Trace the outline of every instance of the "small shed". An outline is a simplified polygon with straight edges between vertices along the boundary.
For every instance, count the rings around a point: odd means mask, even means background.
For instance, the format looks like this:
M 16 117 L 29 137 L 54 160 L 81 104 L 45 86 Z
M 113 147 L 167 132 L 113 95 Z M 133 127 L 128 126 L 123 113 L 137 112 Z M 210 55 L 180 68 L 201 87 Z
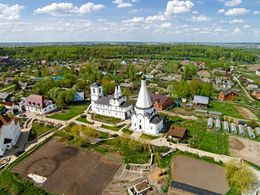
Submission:
M 225 120 L 223 126 L 224 124 L 224 130 L 225 132 L 229 132 L 229 123 L 226 121 Z
M 207 125 L 208 129 L 212 129 L 213 127 L 213 120 L 214 119 L 210 118 L 209 117 Z
M 255 135 L 253 131 L 252 127 L 248 126 L 247 128 L 249 136 L 250 139 L 254 139 L 255 137 Z
M 220 119 L 216 119 L 215 122 L 215 128 L 219 130 L 221 129 L 221 123 Z
M 236 134 L 237 134 L 237 129 L 235 123 L 231 123 L 231 133 Z
M 209 101 L 209 97 L 203 96 L 199 96 L 195 95 L 193 101 L 194 105 L 202 107 L 208 107 Z
M 170 130 L 168 132 L 167 137 L 170 139 L 177 139 L 182 140 L 186 138 L 188 134 L 188 130 L 185 128 L 176 126 L 172 126 Z
M 243 136 L 245 136 L 244 126 L 240 124 L 239 124 L 238 128 L 239 130 L 239 134 Z

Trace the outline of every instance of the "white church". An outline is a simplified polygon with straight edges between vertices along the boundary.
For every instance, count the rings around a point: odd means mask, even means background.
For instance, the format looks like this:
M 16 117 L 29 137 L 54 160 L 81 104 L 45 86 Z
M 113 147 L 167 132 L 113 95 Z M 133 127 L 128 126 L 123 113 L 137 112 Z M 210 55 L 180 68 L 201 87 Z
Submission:
M 102 87 L 99 83 L 95 83 L 91 85 L 91 104 L 92 112 L 101 115 L 118 118 L 125 120 L 131 117 L 131 129 L 135 132 L 155 135 L 159 133 L 163 128 L 163 120 L 154 108 L 146 84 L 146 80 L 147 79 L 143 78 L 141 83 L 141 87 L 137 101 L 134 110 L 132 105 L 127 101 L 127 97 L 122 96 L 121 87 L 116 85 L 114 95 L 104 96 L 103 93 Z
M 131 117 L 131 113 L 133 109 L 133 106 L 127 101 L 127 97 L 122 95 L 122 93 L 120 85 L 115 87 L 115 90 L 114 95 L 104 96 L 103 93 L 102 87 L 99 83 L 95 83 L 91 85 L 91 106 L 92 112 L 101 115 L 118 118 L 124 120 L 128 119 Z
M 131 117 L 131 129 L 137 132 L 142 133 L 155 135 L 159 133 L 163 128 L 163 119 L 162 119 L 154 108 L 146 85 L 146 80 L 147 79 L 143 78 L 141 83 L 141 87 L 135 107 L 133 113 Z

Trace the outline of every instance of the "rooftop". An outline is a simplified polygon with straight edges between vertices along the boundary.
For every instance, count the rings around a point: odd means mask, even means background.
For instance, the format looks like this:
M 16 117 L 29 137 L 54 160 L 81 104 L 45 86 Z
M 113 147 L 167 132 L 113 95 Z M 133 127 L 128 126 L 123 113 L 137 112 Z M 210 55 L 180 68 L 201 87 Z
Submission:
M 193 101 L 195 104 L 201 104 L 208 105 L 209 101 L 209 97 L 203 96 L 199 96 L 195 95 Z

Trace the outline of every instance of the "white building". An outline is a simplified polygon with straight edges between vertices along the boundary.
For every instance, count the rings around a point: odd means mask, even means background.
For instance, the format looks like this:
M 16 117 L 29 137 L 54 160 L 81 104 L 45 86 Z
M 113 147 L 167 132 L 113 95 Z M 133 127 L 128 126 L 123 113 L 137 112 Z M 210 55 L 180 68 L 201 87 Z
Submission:
M 5 115 L 0 115 L 0 156 L 3 156 L 5 153 L 7 149 L 9 149 L 13 148 L 16 144 L 18 140 L 21 133 L 20 126 L 18 121 L 14 119 L 12 119 Z
M 51 112 L 57 109 L 56 105 L 50 100 L 43 97 L 44 96 L 36 95 L 30 95 L 21 102 L 20 103 L 20 109 L 23 111 L 32 112 L 38 114 L 46 114 Z
M 146 80 L 144 77 L 142 80 L 141 87 L 134 111 L 131 118 L 131 129 L 132 129 L 137 132 L 141 133 L 152 134 L 154 135 L 159 133 L 163 128 L 163 120 L 158 114 L 154 108 L 146 85 Z
M 133 107 L 127 100 L 127 97 L 123 96 L 122 95 L 121 88 L 120 86 L 116 86 L 114 95 L 104 96 L 103 93 L 102 86 L 97 83 L 95 83 L 90 86 L 91 91 L 91 104 L 92 112 L 101 115 L 111 117 L 119 118 L 123 120 L 130 118 Z

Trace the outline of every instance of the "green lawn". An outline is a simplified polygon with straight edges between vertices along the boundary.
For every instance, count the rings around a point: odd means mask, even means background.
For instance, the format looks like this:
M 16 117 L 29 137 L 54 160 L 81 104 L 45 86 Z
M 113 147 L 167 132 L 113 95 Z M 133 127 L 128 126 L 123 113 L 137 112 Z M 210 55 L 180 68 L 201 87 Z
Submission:
M 54 119 L 63 120 L 65 120 L 63 121 L 69 120 L 76 116 L 81 114 L 86 110 L 88 105 L 90 104 L 87 103 L 84 103 L 80 104 L 72 104 L 68 106 L 68 108 L 58 113 L 55 113 L 47 117 Z
M 169 61 L 166 65 L 165 64 L 163 68 L 165 72 L 170 73 L 178 72 L 178 65 L 180 62 L 176 60 L 173 60 Z
M 93 120 L 96 120 L 101 122 L 115 124 L 121 122 L 122 122 L 122 120 L 118 118 L 104 116 L 95 114 L 93 114 L 92 117 Z
M 113 126 L 103 125 L 100 127 L 114 131 L 119 131 L 123 126 L 124 128 L 125 124 L 124 124 L 117 126 Z
M 32 128 L 28 139 L 30 141 L 35 139 L 44 133 L 54 128 L 54 125 L 52 124 L 46 124 L 43 122 L 38 121 L 34 121 L 32 124 Z
M 243 118 L 235 107 L 235 105 L 231 103 L 227 102 L 217 102 L 215 101 L 211 103 L 212 107 L 208 110 L 213 111 L 215 111 L 222 112 L 224 116 L 225 115 L 237 118 Z
M 91 125 L 95 123 L 93 122 L 91 122 L 86 119 L 86 115 L 83 115 L 76 119 L 77 121 L 89 124 L 91 124 Z
M 142 134 L 140 137 L 144 139 L 152 140 L 157 138 L 160 136 L 155 136 L 146 134 Z
M 134 132 L 128 129 L 129 128 L 125 128 L 122 130 L 124 134 L 129 136 Z
M 31 195 L 35 194 L 40 195 L 47 195 L 50 194 L 46 192 L 42 189 L 33 185 L 34 184 L 26 180 L 22 180 L 20 177 L 13 173 L 7 170 L 5 170 L 0 172 L 0 194 L 5 195 L 19 194 L 20 195 L 27 195 L 31 194 Z
M 197 148 L 202 150 L 219 154 L 223 154 L 227 155 L 229 154 L 229 150 L 228 135 L 224 133 L 220 132 L 216 132 L 210 131 L 207 130 L 207 121 L 203 120 L 186 120 L 176 117 L 175 118 L 171 118 L 171 121 L 173 125 L 184 127 L 188 129 L 191 138 L 189 139 L 189 143 L 191 147 Z

